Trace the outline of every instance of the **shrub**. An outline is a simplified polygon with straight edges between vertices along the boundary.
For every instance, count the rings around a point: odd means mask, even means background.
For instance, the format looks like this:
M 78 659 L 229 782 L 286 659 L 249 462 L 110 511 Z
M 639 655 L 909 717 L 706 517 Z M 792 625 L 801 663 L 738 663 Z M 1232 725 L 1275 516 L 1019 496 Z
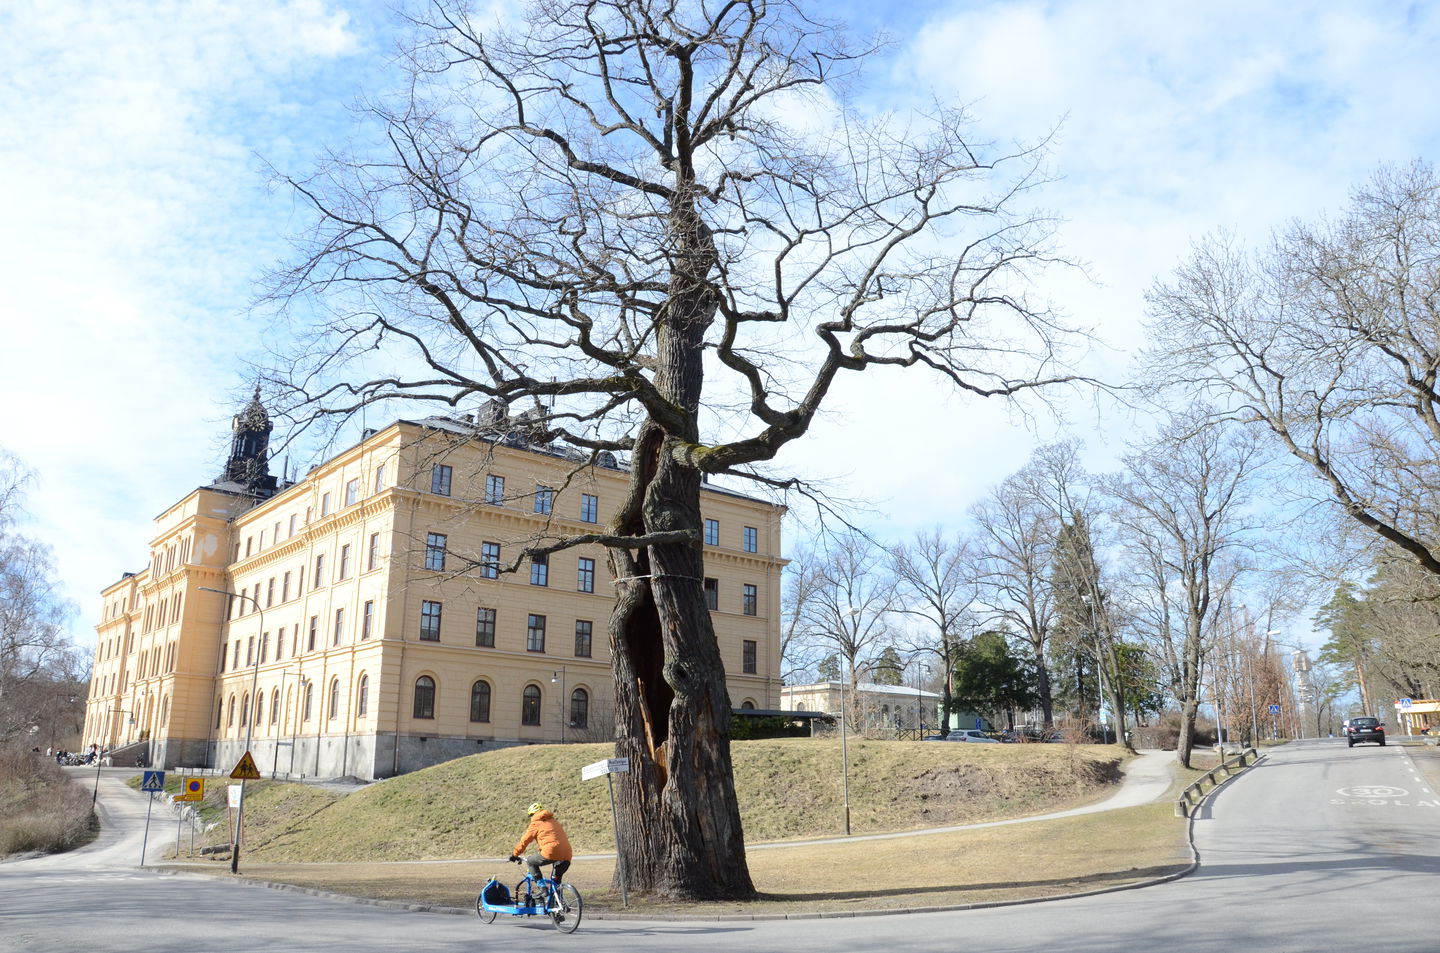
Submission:
M 91 809 L 91 794 L 50 759 L 33 752 L 17 749 L 0 749 L 0 857 L 22 852 L 58 852 L 71 849 L 94 837 L 94 819 Z

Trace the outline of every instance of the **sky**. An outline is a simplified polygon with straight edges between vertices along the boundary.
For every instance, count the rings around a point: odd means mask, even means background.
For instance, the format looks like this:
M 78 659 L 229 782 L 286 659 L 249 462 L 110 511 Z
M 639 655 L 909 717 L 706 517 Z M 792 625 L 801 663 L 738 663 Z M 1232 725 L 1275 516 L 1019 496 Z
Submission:
M 91 646 L 103 587 L 145 565 L 154 516 L 222 469 L 230 421 L 253 385 L 244 368 L 281 342 L 250 306 L 262 272 L 285 257 L 303 218 L 288 193 L 271 185 L 266 166 L 299 173 L 352 134 L 350 106 L 388 77 L 395 34 L 385 5 L 357 0 L 12 0 L 0 6 L 0 329 L 0 443 L 36 472 L 23 530 L 52 544 L 59 579 L 77 607 L 73 636 Z M 925 96 L 969 103 L 979 130 L 995 141 L 1031 142 L 1054 132 L 1049 161 L 1057 177 L 1039 199 L 1063 219 L 1057 240 L 1067 257 L 1087 267 L 1047 277 L 1045 292 L 1071 320 L 1097 334 L 1089 369 L 1111 381 L 1123 379 L 1141 339 L 1145 288 L 1180 264 L 1194 240 L 1221 228 L 1254 242 L 1292 218 L 1312 219 L 1337 208 L 1380 165 L 1440 155 L 1440 4 L 1377 2 L 968 2 L 940 0 L 854 4 L 824 6 L 862 32 L 883 27 L 892 41 L 872 67 L 870 95 L 904 101 Z M 846 385 L 816 428 L 777 462 L 868 505 L 875 521 L 895 538 L 963 523 L 967 509 L 1025 461 L 1036 444 L 1070 433 L 1084 438 L 1098 470 L 1144 425 L 1091 400 L 1064 406 L 1065 420 L 954 396 L 932 378 L 867 375 Z

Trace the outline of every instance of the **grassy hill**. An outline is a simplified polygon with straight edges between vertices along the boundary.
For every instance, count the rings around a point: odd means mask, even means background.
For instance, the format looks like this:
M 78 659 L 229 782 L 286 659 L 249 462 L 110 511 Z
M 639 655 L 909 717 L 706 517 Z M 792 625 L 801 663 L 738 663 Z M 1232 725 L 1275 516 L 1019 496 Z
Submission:
M 306 785 L 258 781 L 248 787 L 246 856 L 260 863 L 461 859 L 506 856 L 525 824 L 524 807 L 536 799 L 557 811 L 578 854 L 609 852 L 614 848 L 605 781 L 580 781 L 580 767 L 613 754 L 610 744 L 510 748 L 482 753 L 340 794 Z M 852 829 L 855 834 L 963 824 L 1047 812 L 1100 798 L 1117 782 L 1124 751 L 1114 747 L 1041 744 L 1019 745 L 854 741 L 849 744 Z M 789 739 L 736 742 L 732 747 L 745 836 L 750 843 L 842 834 L 841 743 L 829 740 Z M 223 785 L 212 785 L 212 796 L 223 797 Z

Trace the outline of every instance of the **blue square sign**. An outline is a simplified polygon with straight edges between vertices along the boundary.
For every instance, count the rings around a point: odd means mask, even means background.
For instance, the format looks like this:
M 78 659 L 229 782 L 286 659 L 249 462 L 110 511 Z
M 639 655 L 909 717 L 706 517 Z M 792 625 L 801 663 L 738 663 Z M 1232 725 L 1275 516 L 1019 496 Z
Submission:
M 148 770 L 143 773 L 141 791 L 150 793 L 163 792 L 165 772 L 158 770 Z

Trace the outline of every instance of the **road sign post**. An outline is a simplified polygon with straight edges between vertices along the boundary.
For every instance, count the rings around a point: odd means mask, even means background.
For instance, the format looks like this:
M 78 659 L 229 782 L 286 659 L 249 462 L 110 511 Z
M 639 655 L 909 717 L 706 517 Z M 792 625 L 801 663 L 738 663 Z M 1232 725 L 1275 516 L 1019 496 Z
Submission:
M 158 770 L 148 770 L 143 772 L 142 778 L 141 791 L 149 795 L 147 806 L 146 823 L 142 837 L 142 849 L 140 859 L 140 866 L 144 867 L 148 834 L 155 795 L 164 791 L 164 784 L 165 772 Z
M 625 773 L 629 771 L 629 758 L 612 758 L 592 763 L 582 768 L 582 780 L 588 780 L 602 776 L 606 776 L 612 815 L 612 824 L 617 852 L 617 870 L 619 875 L 622 907 L 628 907 L 628 897 L 624 857 L 618 827 L 618 820 L 613 787 L 613 775 L 617 773 Z

